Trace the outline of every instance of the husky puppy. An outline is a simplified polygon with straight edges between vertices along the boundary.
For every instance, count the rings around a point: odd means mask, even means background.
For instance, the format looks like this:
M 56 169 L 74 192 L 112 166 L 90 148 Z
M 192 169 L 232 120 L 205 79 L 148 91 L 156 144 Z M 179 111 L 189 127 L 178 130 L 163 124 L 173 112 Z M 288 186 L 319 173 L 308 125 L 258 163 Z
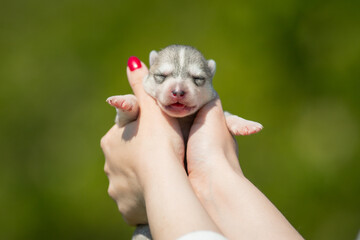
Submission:
M 206 60 L 200 52 L 191 46 L 175 45 L 171 45 L 158 52 L 151 50 L 150 57 L 150 66 L 149 73 L 144 79 L 143 83 L 145 91 L 156 100 L 158 105 L 166 114 L 179 120 L 185 139 L 187 139 L 189 129 L 197 111 L 204 105 L 216 97 L 216 93 L 213 87 L 212 82 L 216 69 L 216 64 L 214 60 Z M 120 95 L 109 97 L 106 101 L 117 109 L 117 115 L 115 121 L 120 127 L 137 118 L 139 109 L 135 95 Z M 250 121 L 229 113 L 225 112 L 226 121 L 229 131 L 234 135 L 248 135 L 258 132 L 263 128 L 261 124 L 256 122 Z
M 168 115 L 178 119 L 183 135 L 185 144 L 186 144 L 191 125 L 195 117 L 197 111 L 204 105 L 216 97 L 216 93 L 213 87 L 212 82 L 216 68 L 216 64 L 214 60 L 206 60 L 200 52 L 191 46 L 175 45 L 171 45 L 158 52 L 151 50 L 150 57 L 150 65 L 149 74 L 144 78 L 143 82 L 144 90 L 157 101 L 158 106 Z M 117 113 L 115 121 L 119 126 L 123 126 L 128 123 L 136 119 L 139 111 L 139 107 L 135 96 L 130 94 L 108 97 L 107 102 L 116 108 Z M 258 132 L 263 128 L 261 124 L 256 122 L 250 121 L 229 113 L 225 112 L 226 123 L 230 132 L 234 135 L 248 135 Z M 135 230 L 132 240 L 142 240 L 152 239 L 148 225 L 141 225 Z

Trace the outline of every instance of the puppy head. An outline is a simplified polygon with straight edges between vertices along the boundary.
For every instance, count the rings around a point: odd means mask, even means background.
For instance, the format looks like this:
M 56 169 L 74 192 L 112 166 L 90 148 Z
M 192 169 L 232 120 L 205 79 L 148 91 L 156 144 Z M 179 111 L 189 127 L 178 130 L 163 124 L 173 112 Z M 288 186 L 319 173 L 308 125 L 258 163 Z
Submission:
M 200 108 L 215 97 L 215 92 L 212 85 L 212 79 L 215 73 L 216 68 L 216 64 L 214 60 L 206 60 L 200 52 L 194 48 L 189 46 L 172 45 L 158 52 L 154 51 L 150 52 L 150 67 L 149 74 L 144 80 L 144 88 L 147 93 L 156 99 L 158 104 L 162 109 L 166 113 L 170 116 L 181 118 L 193 114 Z

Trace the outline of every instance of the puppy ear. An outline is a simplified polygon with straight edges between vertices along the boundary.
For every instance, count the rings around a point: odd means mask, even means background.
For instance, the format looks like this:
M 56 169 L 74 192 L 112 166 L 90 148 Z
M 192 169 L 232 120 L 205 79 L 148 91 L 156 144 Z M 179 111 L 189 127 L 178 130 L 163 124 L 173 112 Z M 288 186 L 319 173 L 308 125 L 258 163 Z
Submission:
M 158 56 L 158 53 L 154 50 L 150 52 L 149 59 L 149 63 L 151 67 L 153 65 L 155 61 Z
M 216 71 L 216 62 L 213 60 L 211 59 L 207 61 L 209 69 L 210 69 L 212 75 L 213 77 Z

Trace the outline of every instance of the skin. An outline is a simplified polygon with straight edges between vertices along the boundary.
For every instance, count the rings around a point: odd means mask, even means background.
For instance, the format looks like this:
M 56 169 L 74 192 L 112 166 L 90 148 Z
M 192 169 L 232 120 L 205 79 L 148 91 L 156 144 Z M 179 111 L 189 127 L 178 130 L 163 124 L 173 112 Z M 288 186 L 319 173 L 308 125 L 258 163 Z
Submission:
M 140 111 L 138 119 L 122 127 L 115 126 L 101 139 L 101 145 L 105 155 L 105 171 L 109 179 L 109 194 L 117 203 L 119 209 L 128 223 L 134 225 L 149 221 L 152 234 L 155 239 L 174 239 L 192 231 L 203 230 L 208 230 L 221 233 L 230 239 L 303 239 L 270 201 L 244 176 L 240 167 L 237 156 L 237 145 L 228 130 L 219 98 L 205 105 L 198 113 L 191 128 L 187 146 L 187 152 L 185 153 L 182 135 L 177 121 L 162 112 L 153 99 L 144 92 L 141 79 L 148 73 L 144 63 L 141 68 L 131 72 L 127 70 L 129 82 L 139 103 Z M 189 176 L 187 176 L 182 163 L 185 154 L 187 156 Z
M 198 114 L 191 128 L 188 143 L 187 155 L 189 175 L 189 180 L 200 201 L 225 236 L 230 239 L 303 239 L 273 204 L 244 176 L 239 164 L 237 153 L 237 145 L 227 128 L 220 100 L 216 99 L 203 107 Z
M 208 230 L 216 232 L 220 232 L 203 207 L 193 191 L 183 166 L 184 146 L 179 125 L 176 120 L 164 114 L 153 99 L 143 91 L 142 80 L 148 71 L 143 63 L 143 67 L 132 72 L 127 68 L 128 79 L 140 106 L 140 113 L 137 120 L 128 124 L 123 127 L 113 126 L 101 140 L 101 144 L 105 157 L 105 171 L 109 179 L 109 194 L 116 202 L 120 211 L 128 223 L 133 225 L 147 222 L 146 215 L 150 224 L 151 233 L 155 239 L 175 239 L 187 233 L 198 230 Z M 163 227 L 166 221 L 166 228 Z M 145 211 L 144 204 L 147 206 Z

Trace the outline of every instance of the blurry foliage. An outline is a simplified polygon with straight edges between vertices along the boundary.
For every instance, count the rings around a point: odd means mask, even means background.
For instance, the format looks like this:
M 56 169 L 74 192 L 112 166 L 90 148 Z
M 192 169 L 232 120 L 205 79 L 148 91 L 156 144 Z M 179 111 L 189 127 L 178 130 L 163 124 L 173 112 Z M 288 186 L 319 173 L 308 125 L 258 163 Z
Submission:
M 306 239 L 354 239 L 360 227 L 359 121 L 360 59 L 360 1 L 261 0 L 247 1 L 120 1 L 71 0 L 57 1 L 33 0 L 1 0 L 0 5 L 0 120 L 0 203 L 2 207 L 0 219 L 0 239 L 129 239 L 133 230 L 125 224 L 112 201 L 107 195 L 107 180 L 103 170 L 104 159 L 98 142 L 113 123 L 115 111 L 104 102 L 107 96 L 130 93 L 125 70 L 128 56 L 135 55 L 147 62 L 149 52 L 175 43 L 196 46 L 206 57 L 216 59 L 217 69 L 214 84 L 226 109 L 243 117 L 261 122 L 265 128 L 259 135 L 238 138 L 241 165 L 246 175 L 268 196 Z

